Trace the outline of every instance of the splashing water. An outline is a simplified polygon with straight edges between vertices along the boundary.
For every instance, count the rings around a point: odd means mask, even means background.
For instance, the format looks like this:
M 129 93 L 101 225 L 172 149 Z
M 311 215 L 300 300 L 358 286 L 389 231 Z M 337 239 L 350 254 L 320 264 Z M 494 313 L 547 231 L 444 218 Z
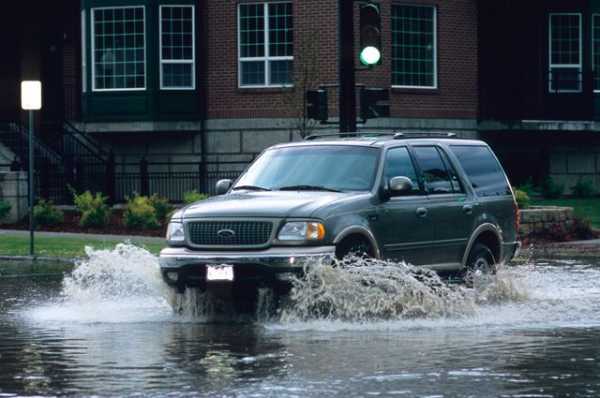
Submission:
M 336 320 L 360 322 L 414 318 L 459 317 L 474 314 L 479 306 L 485 303 L 497 304 L 502 302 L 526 300 L 527 296 L 525 287 L 519 283 L 513 274 L 504 267 L 500 267 L 497 275 L 472 275 L 474 289 L 469 289 L 461 285 L 448 285 L 433 271 L 401 263 L 355 257 L 331 267 L 329 264 L 312 264 L 305 268 L 305 276 L 294 280 L 289 305 L 281 309 L 281 321 L 286 322 L 294 322 L 315 319 Z

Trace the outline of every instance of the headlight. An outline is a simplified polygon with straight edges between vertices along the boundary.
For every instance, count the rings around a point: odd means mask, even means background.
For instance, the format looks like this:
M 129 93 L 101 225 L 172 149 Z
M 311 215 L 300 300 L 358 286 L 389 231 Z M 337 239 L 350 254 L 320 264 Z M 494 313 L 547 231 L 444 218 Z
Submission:
M 315 222 L 287 222 L 279 232 L 278 239 L 282 241 L 316 241 L 324 239 L 325 235 L 325 229 L 322 223 Z
M 180 222 L 170 222 L 168 226 L 166 236 L 166 240 L 171 243 L 183 243 L 185 239 L 185 236 L 183 224 Z

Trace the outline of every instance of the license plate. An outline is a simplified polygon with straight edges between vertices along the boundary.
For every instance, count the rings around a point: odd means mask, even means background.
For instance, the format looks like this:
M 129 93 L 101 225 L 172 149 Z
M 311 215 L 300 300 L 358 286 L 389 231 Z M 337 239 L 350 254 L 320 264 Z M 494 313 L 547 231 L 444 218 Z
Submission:
M 233 266 L 224 265 L 222 266 L 207 266 L 207 278 L 206 276 L 207 281 L 234 281 L 234 275 Z

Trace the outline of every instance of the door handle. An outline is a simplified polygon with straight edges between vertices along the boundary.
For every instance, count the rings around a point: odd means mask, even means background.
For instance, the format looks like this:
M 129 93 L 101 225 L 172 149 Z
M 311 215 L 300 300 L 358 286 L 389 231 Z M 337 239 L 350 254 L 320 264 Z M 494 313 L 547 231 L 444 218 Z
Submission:
M 464 213 L 469 215 L 472 214 L 473 210 L 473 206 L 471 205 L 464 205 L 463 208 L 462 207 Z
M 428 212 L 426 208 L 422 207 L 418 208 L 417 208 L 416 212 L 417 216 L 422 217 L 426 217 Z

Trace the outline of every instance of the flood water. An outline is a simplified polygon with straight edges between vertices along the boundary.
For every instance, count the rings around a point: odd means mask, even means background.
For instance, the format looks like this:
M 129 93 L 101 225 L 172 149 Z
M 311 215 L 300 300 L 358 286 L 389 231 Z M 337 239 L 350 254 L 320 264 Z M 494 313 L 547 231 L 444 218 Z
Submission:
M 323 283 L 296 296 L 300 311 L 291 310 L 279 317 L 250 322 L 173 314 L 165 299 L 156 267 L 156 259 L 142 251 L 125 250 L 96 253 L 93 260 L 69 277 L 54 280 L 21 278 L 0 279 L 0 396 L 132 396 L 307 397 L 341 396 L 462 397 L 600 397 L 600 263 L 536 263 L 504 269 L 490 291 L 473 293 L 475 289 L 439 287 L 439 300 L 404 282 L 399 284 L 397 274 L 381 274 L 373 280 L 381 287 L 383 278 L 390 278 L 389 286 L 372 290 L 364 282 L 352 288 L 357 273 L 320 274 Z M 326 313 L 310 314 L 316 295 L 329 302 Z M 390 306 L 389 297 L 403 304 Z M 415 296 L 417 305 L 408 304 Z

